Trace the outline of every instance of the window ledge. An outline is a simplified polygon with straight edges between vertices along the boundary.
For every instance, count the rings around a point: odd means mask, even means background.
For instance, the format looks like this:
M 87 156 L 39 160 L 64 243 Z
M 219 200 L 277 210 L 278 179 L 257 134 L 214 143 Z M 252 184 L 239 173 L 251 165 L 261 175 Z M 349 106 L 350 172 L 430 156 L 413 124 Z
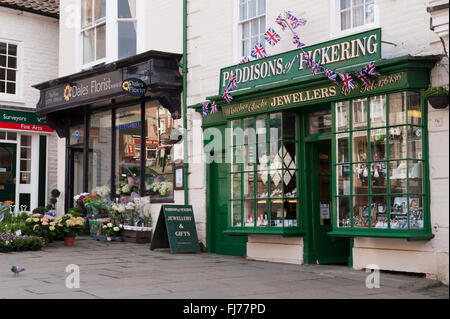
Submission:
M 231 228 L 226 230 L 222 233 L 233 236 L 237 236 L 258 235 L 281 235 L 284 237 L 302 237 L 306 234 L 305 233 L 304 231 L 298 228 L 282 229 L 241 229 Z
M 25 99 L 23 97 L 16 95 L 0 93 L 0 102 L 8 102 L 24 104 L 25 103 Z
M 403 231 L 399 232 L 385 231 L 333 231 L 326 234 L 334 237 L 362 237 L 385 238 L 393 238 L 406 239 L 409 241 L 427 241 L 435 237 L 433 234 L 428 232 L 411 232 Z

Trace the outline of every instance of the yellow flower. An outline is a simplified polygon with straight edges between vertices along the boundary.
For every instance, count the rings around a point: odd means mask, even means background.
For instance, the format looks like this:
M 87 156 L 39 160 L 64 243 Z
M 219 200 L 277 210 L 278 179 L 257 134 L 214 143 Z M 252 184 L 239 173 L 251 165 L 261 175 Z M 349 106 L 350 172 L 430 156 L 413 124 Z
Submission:
M 33 220 L 30 216 L 30 218 L 28 218 L 27 217 L 26 222 L 31 222 Z
M 39 225 L 34 225 L 33 230 L 36 230 L 37 227 L 39 227 Z
M 48 222 L 42 222 L 42 225 L 47 226 L 48 224 Z
M 59 227 L 63 227 L 63 226 L 60 222 L 58 225 Z
M 39 222 L 39 218 L 34 218 L 33 221 L 35 222 Z
M 56 222 L 51 222 L 50 224 L 51 226 L 55 226 L 56 224 Z
M 50 226 L 49 229 L 50 231 L 54 231 L 55 229 L 55 227 L 54 226 Z

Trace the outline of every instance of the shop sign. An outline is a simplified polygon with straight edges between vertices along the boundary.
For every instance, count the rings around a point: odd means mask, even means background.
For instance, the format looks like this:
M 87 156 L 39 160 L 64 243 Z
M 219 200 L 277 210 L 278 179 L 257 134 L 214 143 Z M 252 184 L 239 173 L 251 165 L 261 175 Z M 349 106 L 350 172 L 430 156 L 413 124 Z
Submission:
M 53 130 L 34 113 L 28 112 L 15 111 L 5 110 L 0 110 L 0 128 L 9 129 L 21 130 L 25 131 L 46 132 L 53 132 Z
M 150 249 L 153 250 L 157 248 L 170 248 L 172 253 L 179 253 L 194 252 L 199 253 L 200 251 L 195 222 L 192 206 L 188 205 L 163 205 L 161 208 L 154 235 L 151 244 Z
M 323 87 L 298 90 L 288 93 L 255 99 L 239 103 L 235 103 L 227 105 L 223 105 L 223 114 L 227 117 L 233 117 L 256 113 L 270 112 L 295 106 L 299 106 L 312 104 L 320 102 L 328 102 L 334 100 L 349 99 L 396 88 L 406 87 L 407 83 L 407 77 L 405 72 L 398 72 L 373 79 L 372 85 L 368 86 L 358 83 L 356 89 L 349 91 L 343 84 L 339 85 L 331 84 Z
M 123 92 L 127 95 L 139 97 L 145 96 L 146 93 L 148 88 L 147 84 L 143 81 L 139 79 L 135 78 L 131 78 L 124 80 L 122 84 L 122 88 Z
M 302 50 L 295 50 L 272 56 L 247 63 L 228 67 L 221 70 L 219 93 L 221 95 L 229 80 L 232 73 L 235 72 L 237 79 L 238 89 L 251 88 L 276 82 L 281 82 L 295 79 L 299 77 L 311 74 L 311 69 L 307 69 L 303 56 Z M 322 65 L 333 69 L 337 69 L 348 66 L 360 64 L 380 59 L 381 57 L 381 28 L 373 30 L 302 48 L 312 59 Z

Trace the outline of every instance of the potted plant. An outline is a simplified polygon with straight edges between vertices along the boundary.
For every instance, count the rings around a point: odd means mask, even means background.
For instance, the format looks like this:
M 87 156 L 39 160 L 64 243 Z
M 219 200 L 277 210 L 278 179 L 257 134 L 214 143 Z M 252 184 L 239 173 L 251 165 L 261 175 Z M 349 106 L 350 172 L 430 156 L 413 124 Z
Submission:
M 60 217 L 55 220 L 55 225 L 57 230 L 64 238 L 65 246 L 73 246 L 75 237 L 83 231 L 84 227 L 84 218 L 80 217 L 75 217 L 71 214 L 67 214 Z
M 423 92 L 424 97 L 426 97 L 433 108 L 438 109 L 443 109 L 447 107 L 449 102 L 448 99 L 448 89 L 445 88 L 441 86 L 433 87 L 430 85 L 428 89 L 424 91 Z
M 105 225 L 103 225 L 103 235 L 106 236 L 107 241 L 113 241 L 111 240 L 117 241 L 118 237 L 119 239 L 120 228 L 112 223 L 108 223 Z

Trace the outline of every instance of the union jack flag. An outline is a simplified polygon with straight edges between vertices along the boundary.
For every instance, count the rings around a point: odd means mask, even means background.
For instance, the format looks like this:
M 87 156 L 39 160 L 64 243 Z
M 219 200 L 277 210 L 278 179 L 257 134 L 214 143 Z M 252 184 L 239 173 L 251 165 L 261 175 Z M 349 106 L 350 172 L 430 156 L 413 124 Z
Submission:
M 360 70 L 361 71 L 355 71 L 355 73 L 360 80 L 367 86 L 370 86 L 371 84 L 370 80 L 369 80 L 364 72 Z
M 325 73 L 328 78 L 336 84 L 338 84 L 337 79 L 337 74 L 331 70 L 325 68 Z
M 208 108 L 209 102 L 203 102 L 202 105 L 203 117 L 206 118 L 208 114 Z
M 298 48 L 300 49 L 301 47 L 305 46 L 305 44 L 301 42 L 299 37 L 296 33 L 293 38 L 293 42 L 297 47 Z
M 305 51 L 303 54 L 305 62 L 306 62 L 306 68 L 311 68 L 312 64 L 311 58 L 309 56 Z
M 290 22 L 291 25 L 294 30 L 297 28 L 297 27 L 306 25 L 307 21 L 307 20 L 302 18 L 300 19 L 297 18 L 291 14 L 292 13 L 287 12 L 287 17 Z
M 370 62 L 364 69 L 363 67 L 363 71 L 367 74 L 377 77 L 381 75 L 380 73 L 376 71 L 374 64 L 374 62 Z
M 266 51 L 265 50 L 262 44 L 258 43 L 256 43 L 251 52 L 251 54 L 254 58 L 259 59 L 259 58 L 263 58 L 267 57 Z
M 233 72 L 231 75 L 231 76 L 226 87 L 226 90 L 231 91 L 233 89 L 237 87 L 237 78 L 235 73 Z
M 265 40 L 268 41 L 269 44 L 273 46 L 275 46 L 281 39 L 280 35 L 272 28 L 270 26 L 269 28 L 264 35 Z
M 287 26 L 285 22 L 282 19 L 280 14 L 276 19 L 275 22 L 281 26 L 283 32 L 285 30 Z
M 312 74 L 315 75 L 321 70 L 321 66 L 317 63 L 318 62 L 312 61 Z
M 211 103 L 211 109 L 210 114 L 214 114 L 218 112 L 217 103 L 216 105 L 215 101 Z
M 231 102 L 233 99 L 231 95 L 229 90 L 225 89 L 222 95 L 223 99 L 225 99 L 228 103 L 232 103 Z
M 355 88 L 355 84 L 354 84 L 353 80 L 349 74 L 345 73 L 339 73 L 339 75 L 344 83 L 344 84 L 349 90 L 353 90 Z
M 245 58 L 244 56 L 240 62 L 240 64 L 241 64 L 245 63 L 250 62 L 250 58 L 247 56 L 245 56 Z

